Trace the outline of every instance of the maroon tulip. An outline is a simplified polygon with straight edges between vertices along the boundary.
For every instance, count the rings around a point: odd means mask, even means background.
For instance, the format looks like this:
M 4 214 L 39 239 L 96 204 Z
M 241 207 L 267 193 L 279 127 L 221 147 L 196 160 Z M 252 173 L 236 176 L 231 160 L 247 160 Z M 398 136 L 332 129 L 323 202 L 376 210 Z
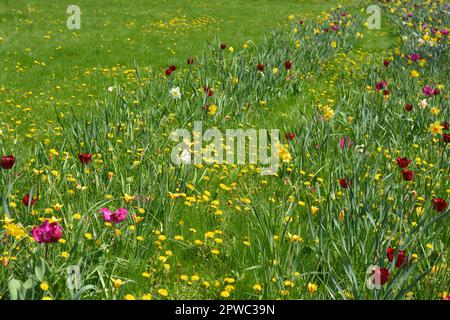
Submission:
M 409 181 L 413 180 L 414 175 L 414 171 L 406 169 L 403 169 L 402 171 L 402 175 L 404 180 Z
M 407 256 L 405 251 L 403 250 L 402 250 L 398 252 L 397 259 L 395 263 L 395 267 L 398 268 L 400 267 L 407 262 Z M 396 248 L 392 248 L 389 246 L 387 250 L 387 255 L 389 262 L 392 262 L 394 259 Z
M 174 65 L 170 65 L 165 71 L 165 75 L 168 76 L 169 76 L 178 68 Z
M 225 43 L 221 43 L 220 45 L 220 49 L 224 50 L 227 46 Z
M 408 157 L 404 157 L 402 158 L 398 157 L 396 161 L 397 161 L 398 166 L 402 169 L 407 168 L 408 166 L 411 162 L 412 161 L 407 158 Z
M 296 136 L 295 133 L 291 132 L 287 132 L 286 134 L 285 132 L 285 138 L 288 140 L 293 141 L 291 140 L 295 139 Z
M 193 65 L 194 63 L 194 59 L 192 58 L 188 58 L 187 61 L 188 66 L 189 65 Z
M 384 90 L 383 93 L 383 95 L 388 96 L 390 94 L 390 90 Z
M 257 64 L 257 70 L 261 72 L 263 72 L 265 69 L 265 65 L 263 64 Z
M 421 56 L 419 54 L 415 53 L 407 55 L 407 57 L 408 59 L 413 61 L 417 61 L 421 59 Z
M 348 188 L 348 185 L 346 180 L 344 179 L 339 179 L 339 183 L 342 188 Z M 352 184 L 351 182 L 350 180 L 350 184 Z
M 442 134 L 442 138 L 444 142 L 448 144 L 449 142 L 450 144 L 450 134 Z
M 210 98 L 213 94 L 213 90 L 207 86 L 204 86 L 203 90 L 205 94 L 206 93 Z
M 374 275 L 374 280 L 376 284 L 378 284 L 383 285 L 389 281 L 389 272 L 387 268 L 382 268 L 376 267 L 372 272 L 373 277 Z
M 437 212 L 441 212 L 445 211 L 448 206 L 448 204 L 444 199 L 436 197 L 432 199 L 433 209 L 437 211 Z
M 405 110 L 408 112 L 412 111 L 413 107 L 413 105 L 408 103 L 408 104 L 405 105 Z
M 449 129 L 450 125 L 447 121 L 444 122 L 440 124 L 443 126 L 443 130 L 446 131 Z
M 22 202 L 22 204 L 26 207 L 30 207 L 34 205 L 36 203 L 37 199 L 33 197 L 33 198 L 30 199 L 30 195 L 28 194 L 27 194 L 23 197 Z
M 388 85 L 386 81 L 380 81 L 382 82 L 378 82 L 375 86 L 375 88 L 378 92 L 379 91 L 387 87 L 387 85 Z
M 88 153 L 84 153 L 86 154 L 78 154 L 79 160 L 81 163 L 85 165 L 90 163 L 92 159 L 92 154 Z
M 285 61 L 284 65 L 286 70 L 290 70 L 292 67 L 292 62 L 288 60 L 289 61 Z
M 0 164 L 0 165 L 2 168 L 7 170 L 12 169 L 13 165 L 14 166 L 16 158 L 12 155 L 7 155 L 9 156 L 2 156 L 2 158 Z

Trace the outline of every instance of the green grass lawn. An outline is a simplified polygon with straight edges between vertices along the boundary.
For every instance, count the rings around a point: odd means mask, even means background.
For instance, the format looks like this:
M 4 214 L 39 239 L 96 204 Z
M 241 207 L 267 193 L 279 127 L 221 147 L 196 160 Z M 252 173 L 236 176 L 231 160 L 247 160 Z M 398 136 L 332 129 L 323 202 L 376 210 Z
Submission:
M 145 70 L 153 69 L 160 70 L 170 64 L 183 65 L 188 57 L 195 57 L 210 43 L 218 39 L 239 50 L 247 40 L 260 45 L 268 30 L 287 23 L 289 15 L 294 15 L 298 19 L 312 17 L 336 4 L 332 1 L 290 0 L 281 2 L 265 0 L 246 1 L 242 0 L 222 1 L 132 1 L 114 0 L 105 5 L 93 1 L 81 0 L 76 3 L 81 8 L 81 30 L 70 30 L 66 27 L 67 3 L 56 1 L 21 1 L 5 0 L 0 5 L 0 57 L 0 67 L 3 71 L 0 75 L 0 116 L 16 121 L 14 110 L 31 108 L 41 115 L 33 120 L 39 122 L 54 118 L 54 110 L 63 111 L 73 108 L 78 111 L 92 110 L 98 101 L 102 103 L 107 87 L 117 82 L 125 83 L 135 76 L 126 72 L 138 66 Z M 388 37 L 374 38 L 369 33 L 364 42 L 373 48 L 378 49 L 392 45 Z M 359 1 L 343 1 L 353 5 Z M 353 11 L 358 12 L 361 7 L 357 6 Z M 375 30 L 372 34 L 382 34 Z
M 29 280 L 28 298 L 88 298 L 223 299 L 439 299 L 448 290 L 449 230 L 447 208 L 437 209 L 435 201 L 448 201 L 448 146 L 443 130 L 449 114 L 445 72 L 447 37 L 418 28 L 424 7 L 417 7 L 410 26 L 400 23 L 411 2 L 385 3 L 381 30 L 368 30 L 364 25 L 367 1 L 255 1 L 162 1 L 112 0 L 103 5 L 96 1 L 80 0 L 81 30 L 66 29 L 67 4 L 60 1 L 2 1 L 0 5 L 0 156 L 15 155 L 15 166 L 0 169 L 0 240 L 5 249 L 1 250 L 0 297 L 10 297 L 21 281 Z M 193 122 L 201 120 L 208 129 L 280 128 L 282 163 L 276 175 L 261 176 L 259 164 L 234 165 L 228 164 L 175 165 L 170 156 L 175 143 L 168 137 L 176 129 L 185 128 L 192 132 Z M 63 228 L 61 239 L 44 243 L 31 230 L 49 219 Z M 66 267 L 80 264 L 87 289 L 78 296 L 65 283 Z M 379 291 L 366 286 L 368 266 L 389 267 L 390 277 Z M 125 208 L 130 212 L 124 221 L 108 221 L 101 208 Z M 26 194 L 38 197 L 34 206 L 23 201 Z M 167 77 L 164 70 L 171 63 L 179 68 Z M 443 7 L 429 14 L 438 22 Z M 179 99 L 168 93 L 177 86 L 181 91 Z M 433 94 L 424 95 L 425 84 L 433 87 Z M 417 50 L 424 59 L 407 58 Z M 197 61 L 192 67 L 185 63 L 191 56 Z M 419 47 L 415 32 L 424 40 Z M 401 252 L 405 261 L 396 266 Z M 393 261 L 389 249 L 399 254 Z M 445 28 L 445 23 L 438 23 L 435 30 Z M 214 94 L 205 94 L 205 86 Z

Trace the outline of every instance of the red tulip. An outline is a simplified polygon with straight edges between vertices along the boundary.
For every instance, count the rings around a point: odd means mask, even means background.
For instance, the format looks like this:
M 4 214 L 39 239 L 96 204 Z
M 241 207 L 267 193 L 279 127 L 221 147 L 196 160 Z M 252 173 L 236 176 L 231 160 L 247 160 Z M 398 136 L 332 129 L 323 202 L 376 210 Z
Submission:
M 210 98 L 213 94 L 213 90 L 210 88 L 206 86 L 205 85 L 203 89 L 204 93 L 206 93 Z
M 413 105 L 411 104 L 406 104 L 405 106 L 405 110 L 408 112 L 412 111 L 413 107 Z
M 261 72 L 263 72 L 265 69 L 265 65 L 263 64 L 257 64 L 257 70 Z
M 27 194 L 23 197 L 22 202 L 22 204 L 26 207 L 32 206 L 36 203 L 37 199 L 33 197 L 33 198 L 30 199 L 30 195 L 28 194 Z
M 406 169 L 403 169 L 402 171 L 403 179 L 407 181 L 411 181 L 413 179 L 414 175 L 414 171 Z
M 168 76 L 169 76 L 178 68 L 174 65 L 169 66 L 165 71 L 165 75 Z
M 375 86 L 375 88 L 378 92 L 379 91 L 387 87 L 387 85 L 388 85 L 386 81 L 380 81 L 382 82 L 378 82 Z
M 0 166 L 4 169 L 8 170 L 12 168 L 14 166 L 16 158 L 12 155 L 7 155 L 9 156 L 2 156 L 1 163 L 0 161 Z
M 407 262 L 407 256 L 405 251 L 403 250 L 402 250 L 398 252 L 397 259 L 395 263 L 395 267 L 398 268 L 400 267 Z M 389 246 L 387 250 L 387 255 L 389 262 L 392 262 L 394 259 L 396 248 L 392 248 Z
M 291 132 L 287 132 L 286 134 L 285 132 L 285 137 L 287 140 L 291 140 L 291 141 L 296 137 L 295 133 Z
M 384 60 L 384 62 L 383 63 L 385 67 L 388 67 L 390 63 L 390 61 L 388 60 Z
M 288 60 L 289 61 L 285 61 L 284 65 L 286 70 L 290 70 L 292 66 L 292 62 Z
M 444 199 L 436 197 L 432 199 L 433 209 L 437 211 L 437 212 L 441 212 L 445 211 L 448 206 L 448 204 Z
M 91 162 L 92 158 L 92 154 L 88 153 L 84 153 L 86 154 L 78 154 L 79 159 L 82 164 L 89 164 Z
M 443 130 L 446 131 L 449 129 L 450 125 L 447 121 L 440 124 L 443 126 Z
M 397 159 L 397 163 L 399 167 L 403 169 L 408 167 L 408 166 L 411 162 L 412 161 L 406 158 L 408 157 L 404 157 L 402 158 L 398 157 Z
M 374 275 L 374 280 L 376 284 L 378 284 L 383 285 L 389 281 L 389 272 L 387 268 L 381 268 L 377 267 L 372 271 L 372 275 Z
M 442 134 L 442 138 L 445 143 L 450 143 L 450 134 Z
M 346 188 L 348 187 L 345 179 L 339 179 L 339 183 L 342 188 Z

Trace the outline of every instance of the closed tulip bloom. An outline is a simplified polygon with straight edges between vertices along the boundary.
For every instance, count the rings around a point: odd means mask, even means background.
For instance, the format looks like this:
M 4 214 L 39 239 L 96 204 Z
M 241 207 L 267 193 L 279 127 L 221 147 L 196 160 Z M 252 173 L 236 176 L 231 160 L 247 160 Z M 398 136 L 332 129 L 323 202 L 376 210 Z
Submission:
M 411 162 L 412 161 L 405 157 L 402 158 L 398 157 L 396 161 L 397 161 L 398 166 L 403 169 L 408 167 L 408 166 Z
M 445 211 L 448 206 L 448 204 L 444 199 L 436 197 L 432 199 L 433 209 L 438 212 L 442 212 Z
M 82 153 L 84 154 L 79 154 L 78 157 L 79 157 L 79 161 L 83 164 L 89 164 L 91 162 L 92 158 L 92 154 L 88 153 Z
M 407 181 L 411 181 L 413 179 L 414 175 L 414 171 L 406 169 L 403 169 L 402 172 L 403 179 Z
M 23 197 L 22 202 L 22 204 L 27 207 L 30 206 L 30 207 L 34 205 L 36 203 L 37 199 L 33 197 L 34 198 L 30 198 L 30 196 L 31 195 L 27 194 Z
M 16 158 L 12 155 L 7 155 L 9 156 L 2 156 L 2 158 L 0 162 L 0 165 L 2 168 L 7 170 L 12 169 L 13 165 L 14 166 Z
M 32 231 L 32 235 L 35 241 L 39 243 L 51 243 L 58 242 L 62 237 L 62 226 L 60 226 L 57 222 L 49 223 L 49 221 L 45 219 L 44 223 L 39 226 L 35 226 Z

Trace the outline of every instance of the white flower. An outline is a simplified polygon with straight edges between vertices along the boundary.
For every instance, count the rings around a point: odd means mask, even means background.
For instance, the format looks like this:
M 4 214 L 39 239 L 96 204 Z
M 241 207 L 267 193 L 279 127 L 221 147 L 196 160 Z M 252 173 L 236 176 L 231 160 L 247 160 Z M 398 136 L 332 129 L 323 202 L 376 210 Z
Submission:
M 180 156 L 181 163 L 188 164 L 192 163 L 191 162 L 191 156 L 190 152 L 186 149 L 184 149 Z
M 181 98 L 181 94 L 180 89 L 179 87 L 175 87 L 177 88 L 172 88 L 170 91 L 171 96 L 175 99 L 179 99 Z
M 110 86 L 109 88 L 108 86 L 108 91 L 111 92 L 117 87 L 115 86 Z
M 357 145 L 355 148 L 355 150 L 359 153 L 364 153 L 365 147 L 365 145 L 361 144 L 362 145 Z
M 424 99 L 419 102 L 419 107 L 422 109 L 426 108 L 428 104 L 426 99 Z

